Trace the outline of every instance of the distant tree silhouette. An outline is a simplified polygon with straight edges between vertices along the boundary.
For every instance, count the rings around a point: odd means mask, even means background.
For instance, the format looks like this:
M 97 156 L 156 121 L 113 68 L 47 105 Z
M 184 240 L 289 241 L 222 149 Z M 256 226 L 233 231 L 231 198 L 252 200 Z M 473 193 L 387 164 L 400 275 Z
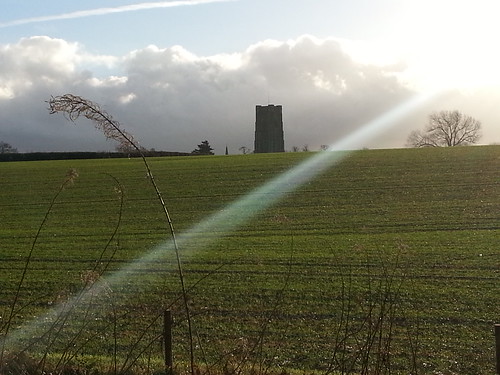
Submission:
M 0 141 L 0 154 L 11 153 L 17 153 L 17 149 L 12 147 L 10 144 L 2 141 Z
M 207 140 L 204 140 L 197 146 L 198 148 L 192 151 L 192 154 L 199 155 L 214 155 L 213 150 L 213 148 L 212 148 Z
M 244 146 L 241 146 L 239 149 L 240 152 L 241 150 L 242 154 L 247 154 L 251 152 L 251 151 L 248 147 Z
M 456 110 L 452 111 L 443 111 L 429 115 L 429 121 L 424 130 L 425 131 L 417 130 L 413 131 L 409 136 L 406 144 L 411 147 L 446 147 L 468 145 L 476 143 L 480 137 L 481 122 Z
M 123 143 L 119 143 L 115 148 L 116 152 L 118 152 L 128 154 L 139 154 L 141 150 L 141 152 L 143 152 L 147 151 L 144 147 L 137 145 L 137 144 L 133 146 L 129 144 Z M 137 146 L 138 147 L 140 151 L 137 150 Z

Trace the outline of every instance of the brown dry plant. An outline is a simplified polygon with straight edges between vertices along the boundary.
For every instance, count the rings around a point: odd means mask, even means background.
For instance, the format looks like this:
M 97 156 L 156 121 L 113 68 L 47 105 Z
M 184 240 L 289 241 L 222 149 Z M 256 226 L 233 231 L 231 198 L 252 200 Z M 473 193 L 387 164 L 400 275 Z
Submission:
M 65 95 L 53 97 L 48 101 L 50 113 L 62 113 L 70 121 L 75 122 L 78 118 L 82 116 L 92 121 L 95 127 L 103 133 L 106 138 L 119 142 L 119 148 L 125 148 L 129 149 L 131 147 L 139 152 L 141 151 L 140 147 L 131 134 L 122 129 L 120 124 L 109 114 L 96 103 L 78 96 L 71 94 L 65 94 Z
M 34 237 L 29 251 L 24 262 L 23 270 L 14 295 L 14 299 L 10 306 L 10 311 L 3 329 L 3 336 L 7 337 L 9 333 L 16 311 L 23 286 L 30 267 L 33 255 L 42 231 L 57 200 L 60 195 L 68 186 L 72 186 L 79 175 L 77 170 L 71 167 L 66 174 L 65 178 L 59 187 L 55 195 L 54 195 Z M 6 352 L 6 340 L 3 340 L 0 349 L 0 374 L 2 373 L 4 356 Z
M 157 185 L 143 150 L 131 134 L 122 129 L 120 123 L 116 120 L 96 103 L 73 94 L 67 94 L 59 96 L 52 96 L 48 102 L 50 114 L 61 113 L 70 121 L 75 122 L 78 118 L 82 116 L 92 121 L 95 127 L 103 133 L 107 139 L 111 139 L 119 142 L 118 149 L 134 149 L 141 157 L 149 179 L 155 191 L 168 224 L 171 235 L 176 258 L 179 277 L 188 327 L 188 332 L 190 347 L 190 352 L 191 374 L 194 374 L 194 344 L 190 311 L 180 255 L 173 225 L 168 208 Z

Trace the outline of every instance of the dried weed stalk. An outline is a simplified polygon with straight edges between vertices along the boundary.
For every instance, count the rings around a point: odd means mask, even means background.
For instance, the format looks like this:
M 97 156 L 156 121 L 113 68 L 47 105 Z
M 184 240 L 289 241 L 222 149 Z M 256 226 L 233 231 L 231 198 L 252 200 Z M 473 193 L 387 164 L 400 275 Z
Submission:
M 31 245 L 31 247 L 25 260 L 23 270 L 14 295 L 14 299 L 10 307 L 10 311 L 7 317 L 7 321 L 3 327 L 3 336 L 7 338 L 15 316 L 21 294 L 22 288 L 30 267 L 32 258 L 43 228 L 44 228 L 46 223 L 59 196 L 66 188 L 74 184 L 75 181 L 78 177 L 78 171 L 71 167 L 68 171 L 64 180 L 53 197 L 45 214 L 39 226 Z M 6 350 L 6 340 L 3 340 L 0 349 L 0 374 L 2 374 L 4 363 L 4 357 Z
M 99 130 L 109 139 L 117 141 L 119 149 L 132 149 L 138 152 L 141 157 L 149 178 L 160 202 L 172 237 L 174 249 L 176 257 L 181 288 L 188 326 L 188 331 L 190 345 L 191 373 L 194 374 L 194 345 L 190 312 L 180 256 L 173 225 L 170 215 L 162 195 L 155 181 L 151 170 L 141 147 L 134 139 L 132 135 L 122 129 L 120 124 L 110 115 L 97 104 L 91 101 L 72 94 L 65 94 L 65 95 L 53 97 L 48 101 L 50 114 L 61 113 L 69 120 L 73 122 L 82 116 L 92 121 L 95 127 Z
M 75 122 L 78 118 L 82 116 L 92 121 L 95 127 L 103 133 L 106 138 L 114 140 L 119 143 L 119 148 L 132 148 L 141 153 L 141 150 L 133 136 L 121 128 L 120 124 L 116 121 L 104 110 L 97 104 L 91 101 L 75 95 L 69 94 L 53 97 L 48 101 L 50 114 L 61 113 L 70 121 Z

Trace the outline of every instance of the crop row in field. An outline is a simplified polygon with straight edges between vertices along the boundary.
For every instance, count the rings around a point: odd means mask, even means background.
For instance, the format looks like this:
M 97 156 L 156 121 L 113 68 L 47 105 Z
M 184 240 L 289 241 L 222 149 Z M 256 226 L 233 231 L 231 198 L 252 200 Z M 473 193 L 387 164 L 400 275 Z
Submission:
M 283 199 L 230 230 L 200 230 L 196 223 L 208 220 L 251 191 L 313 155 L 301 153 L 204 157 L 157 158 L 149 161 L 160 190 L 164 194 L 177 234 L 191 233 L 190 241 L 182 242 L 180 250 L 197 340 L 197 361 L 236 361 L 251 355 L 270 366 L 306 370 L 327 370 L 353 359 L 370 337 L 378 344 L 377 359 L 392 363 L 394 371 L 406 372 L 416 364 L 422 373 L 448 372 L 485 374 L 493 371 L 492 325 L 498 320 L 500 283 L 499 215 L 500 209 L 499 146 L 445 149 L 369 150 L 356 151 L 309 182 L 287 192 Z M 90 279 L 103 272 L 104 292 L 73 309 L 72 330 L 61 332 L 50 349 L 62 353 L 81 326 L 79 353 L 107 355 L 110 359 L 118 346 L 122 356 L 129 357 L 146 348 L 157 357 L 161 352 L 159 345 L 147 346 L 161 331 L 161 314 L 166 307 L 175 311 L 176 360 L 187 360 L 186 323 L 169 232 L 161 207 L 139 160 L 101 160 L 4 163 L 0 165 L 1 322 L 4 326 L 33 240 L 45 217 L 20 292 L 15 322 L 21 332 L 43 326 L 10 345 L 25 345 L 48 326 L 33 318 L 64 304 Z M 70 167 L 78 171 L 79 178 L 52 201 Z M 43 339 L 32 350 L 43 351 L 48 339 Z M 129 265 L 149 253 L 157 254 L 134 264 Z

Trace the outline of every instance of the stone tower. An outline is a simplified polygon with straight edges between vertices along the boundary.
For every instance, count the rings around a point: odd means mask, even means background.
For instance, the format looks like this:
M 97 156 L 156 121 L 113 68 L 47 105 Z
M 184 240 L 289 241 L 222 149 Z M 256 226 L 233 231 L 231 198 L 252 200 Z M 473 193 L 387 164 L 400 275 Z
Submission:
M 254 151 L 256 153 L 263 153 L 284 152 L 284 136 L 282 116 L 282 105 L 270 105 L 264 106 L 256 105 L 256 112 L 255 134 Z

